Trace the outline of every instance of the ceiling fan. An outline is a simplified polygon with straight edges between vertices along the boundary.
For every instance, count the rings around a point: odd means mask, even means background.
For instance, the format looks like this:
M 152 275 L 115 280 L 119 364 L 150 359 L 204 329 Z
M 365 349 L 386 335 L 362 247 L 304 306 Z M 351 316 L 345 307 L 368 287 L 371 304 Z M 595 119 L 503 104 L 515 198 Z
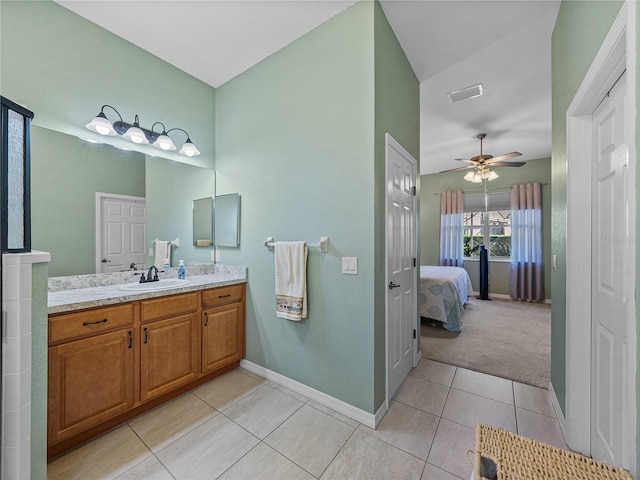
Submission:
M 483 140 L 486 136 L 486 133 L 481 133 L 476 136 L 480 141 L 480 154 L 469 159 L 457 159 L 455 160 L 471 164 L 466 166 L 452 169 L 445 171 L 472 170 L 463 178 L 474 183 L 480 183 L 485 179 L 489 181 L 498 178 L 497 173 L 489 168 L 490 166 L 495 167 L 495 166 L 518 167 L 525 165 L 525 162 L 506 162 L 505 160 L 522 155 L 520 152 L 514 151 L 495 157 L 491 155 L 483 154 Z

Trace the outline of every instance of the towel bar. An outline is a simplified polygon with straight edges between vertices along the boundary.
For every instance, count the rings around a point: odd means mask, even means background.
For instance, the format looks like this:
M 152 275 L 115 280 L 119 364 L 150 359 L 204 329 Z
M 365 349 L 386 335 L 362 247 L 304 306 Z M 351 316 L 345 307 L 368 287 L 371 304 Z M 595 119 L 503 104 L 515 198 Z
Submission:
M 307 247 L 312 247 L 319 248 L 321 252 L 326 253 L 328 252 L 329 244 L 329 237 L 321 236 L 318 243 L 313 243 L 307 242 Z M 275 241 L 273 237 L 268 237 L 262 244 L 270 250 L 273 250 L 275 245 Z
M 175 248 L 179 248 L 179 246 L 180 242 L 179 237 L 169 243 L 172 244 L 170 245 L 177 247 Z M 151 241 L 151 242 L 154 246 L 156 242 L 156 241 L 160 240 L 157 238 Z

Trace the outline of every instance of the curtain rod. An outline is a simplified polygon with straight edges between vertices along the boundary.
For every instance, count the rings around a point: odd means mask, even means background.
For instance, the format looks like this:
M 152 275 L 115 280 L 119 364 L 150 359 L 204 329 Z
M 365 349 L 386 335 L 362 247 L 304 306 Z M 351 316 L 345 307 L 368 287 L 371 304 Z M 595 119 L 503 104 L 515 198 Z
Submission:
M 507 188 L 504 188 L 484 191 L 485 190 L 479 190 L 463 191 L 463 194 L 469 193 L 474 194 L 494 193 L 507 192 L 511 190 L 511 187 Z M 540 183 L 541 186 L 545 186 L 549 184 L 546 182 L 529 182 L 532 183 Z M 442 195 L 440 194 L 444 192 L 434 192 L 433 195 Z

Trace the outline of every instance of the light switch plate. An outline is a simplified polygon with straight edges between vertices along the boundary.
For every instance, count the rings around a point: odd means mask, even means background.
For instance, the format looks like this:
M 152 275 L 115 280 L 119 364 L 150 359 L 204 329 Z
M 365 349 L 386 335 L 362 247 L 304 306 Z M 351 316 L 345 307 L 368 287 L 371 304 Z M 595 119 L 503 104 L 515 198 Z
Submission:
M 154 253 L 154 252 L 153 248 L 149 248 L 148 252 L 148 256 L 153 257 Z
M 216 262 L 220 262 L 221 258 L 221 254 L 219 249 L 218 251 L 216 248 L 215 253 L 215 260 Z
M 357 257 L 342 257 L 342 274 L 357 275 Z
M 215 261 L 216 250 L 212 249 L 210 252 L 210 259 L 211 261 Z

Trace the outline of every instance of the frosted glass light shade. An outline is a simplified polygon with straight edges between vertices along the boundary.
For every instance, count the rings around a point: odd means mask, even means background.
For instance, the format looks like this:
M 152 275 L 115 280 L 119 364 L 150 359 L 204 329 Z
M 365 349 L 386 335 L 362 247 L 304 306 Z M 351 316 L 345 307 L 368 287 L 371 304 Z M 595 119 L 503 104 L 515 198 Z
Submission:
M 470 171 L 464 176 L 464 180 L 471 181 L 472 181 L 475 175 L 475 173 L 474 171 Z
M 190 140 L 191 139 L 187 139 L 187 140 L 183 145 L 179 152 L 179 153 L 190 157 L 192 156 L 196 156 L 200 154 L 200 152 Z
M 177 149 L 171 138 L 165 134 L 160 134 L 157 138 L 152 145 L 157 148 L 167 151 L 173 151 Z
M 149 142 L 144 133 L 140 128 L 134 125 L 127 130 L 122 136 L 125 139 L 137 144 L 148 144 Z
M 491 171 L 487 179 L 489 181 L 499 178 L 499 176 L 495 171 Z
M 92 121 L 85 125 L 87 129 L 88 129 L 102 135 L 113 136 L 117 135 L 117 133 L 114 129 L 111 123 L 101 111 Z

